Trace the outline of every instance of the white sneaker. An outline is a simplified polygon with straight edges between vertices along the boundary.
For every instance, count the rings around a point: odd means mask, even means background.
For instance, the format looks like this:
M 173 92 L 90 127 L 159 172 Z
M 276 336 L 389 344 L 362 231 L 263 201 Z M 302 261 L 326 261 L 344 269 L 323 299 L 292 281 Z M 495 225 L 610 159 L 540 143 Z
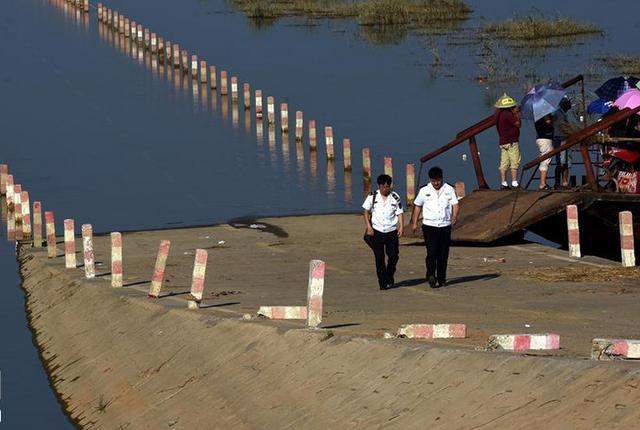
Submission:
M 519 183 L 516 181 L 512 181 L 511 185 L 514 189 L 515 188 L 519 187 Z

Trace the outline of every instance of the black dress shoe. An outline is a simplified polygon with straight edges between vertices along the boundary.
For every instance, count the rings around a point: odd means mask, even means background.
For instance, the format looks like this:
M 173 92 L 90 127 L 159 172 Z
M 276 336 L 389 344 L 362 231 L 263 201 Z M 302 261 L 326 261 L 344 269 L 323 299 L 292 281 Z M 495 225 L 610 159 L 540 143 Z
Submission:
M 445 286 L 446 285 L 446 281 L 438 281 L 437 284 L 437 288 L 440 288 Z
M 429 278 L 428 276 L 428 283 L 431 288 L 437 288 L 437 285 L 436 280 L 434 276 L 430 276 Z

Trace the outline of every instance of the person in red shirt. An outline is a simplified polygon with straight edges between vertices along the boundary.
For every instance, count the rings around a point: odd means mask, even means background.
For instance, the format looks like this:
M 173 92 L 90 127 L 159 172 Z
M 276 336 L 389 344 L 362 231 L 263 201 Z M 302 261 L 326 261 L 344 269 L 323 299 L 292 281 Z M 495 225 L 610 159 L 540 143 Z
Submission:
M 520 128 L 521 124 L 519 112 L 516 101 L 505 93 L 495 104 L 496 110 L 496 126 L 499 137 L 499 145 L 501 153 L 500 163 L 501 189 L 508 189 L 509 185 L 506 180 L 507 170 L 511 170 L 511 187 L 518 187 L 517 174 L 521 159 L 519 144 Z

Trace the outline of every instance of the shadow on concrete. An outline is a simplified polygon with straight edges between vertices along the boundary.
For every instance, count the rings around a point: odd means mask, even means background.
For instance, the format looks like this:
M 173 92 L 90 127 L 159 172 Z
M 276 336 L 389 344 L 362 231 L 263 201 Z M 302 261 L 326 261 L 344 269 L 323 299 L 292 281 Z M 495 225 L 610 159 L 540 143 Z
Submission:
M 159 296 L 158 298 L 172 297 L 173 296 L 186 295 L 191 293 L 190 290 L 186 290 L 188 291 L 172 292 L 170 292 Z
M 491 273 L 489 274 L 475 275 L 465 276 L 454 278 L 447 281 L 446 287 L 464 283 L 476 281 L 484 281 L 494 279 L 499 277 L 501 275 L 498 273 Z
M 361 323 L 345 323 L 343 324 L 338 324 L 326 326 L 321 326 L 322 329 L 331 329 L 342 328 L 346 327 L 357 326 L 361 325 Z
M 201 304 L 199 307 L 200 309 L 211 308 L 228 306 L 237 305 L 241 303 L 239 302 L 228 302 L 226 303 L 215 304 L 203 305 Z
M 138 281 L 126 283 L 123 284 L 123 287 L 131 287 L 139 285 L 151 283 L 151 280 L 144 280 L 142 281 Z
M 426 278 L 417 278 L 413 279 L 410 279 L 398 282 L 390 289 L 415 286 L 422 284 L 426 282 Z

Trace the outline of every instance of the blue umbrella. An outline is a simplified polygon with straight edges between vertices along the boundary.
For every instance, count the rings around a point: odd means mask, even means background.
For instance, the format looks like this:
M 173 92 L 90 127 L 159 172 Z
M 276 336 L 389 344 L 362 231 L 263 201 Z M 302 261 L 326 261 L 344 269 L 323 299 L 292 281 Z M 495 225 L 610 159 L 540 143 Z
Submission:
M 602 115 L 606 113 L 612 108 L 613 102 L 604 100 L 599 98 L 593 101 L 588 105 L 587 110 L 588 114 L 595 114 Z
M 595 92 L 600 98 L 606 101 L 615 101 L 624 93 L 630 89 L 635 87 L 640 81 L 640 79 L 632 76 L 620 76 L 608 80 L 598 88 Z
M 521 103 L 521 109 L 522 117 L 536 121 L 545 116 L 558 110 L 560 102 L 566 94 L 566 90 L 556 83 L 550 83 L 543 85 L 538 85 L 532 88 L 529 92 L 523 99 Z

